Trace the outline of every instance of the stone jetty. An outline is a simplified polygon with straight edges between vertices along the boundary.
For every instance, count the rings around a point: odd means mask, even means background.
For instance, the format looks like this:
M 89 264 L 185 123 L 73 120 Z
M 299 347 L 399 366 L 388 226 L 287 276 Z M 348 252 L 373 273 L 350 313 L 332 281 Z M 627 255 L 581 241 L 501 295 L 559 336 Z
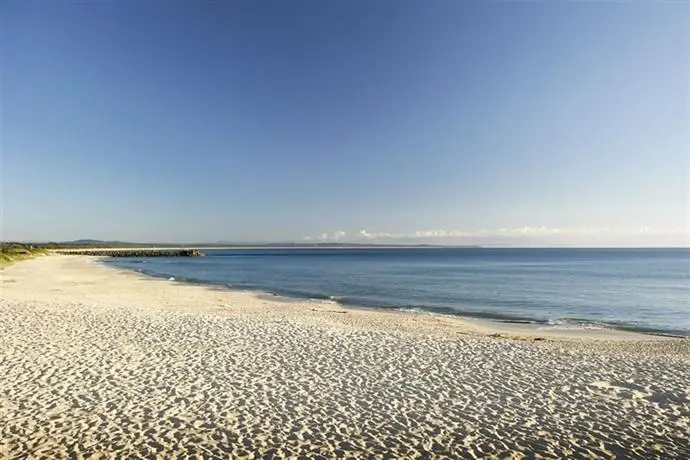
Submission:
M 120 249 L 116 248 L 98 249 L 67 249 L 53 251 L 58 254 L 69 255 L 103 256 L 108 257 L 200 257 L 205 255 L 197 249 L 183 248 L 184 249 L 174 248 L 138 248 Z

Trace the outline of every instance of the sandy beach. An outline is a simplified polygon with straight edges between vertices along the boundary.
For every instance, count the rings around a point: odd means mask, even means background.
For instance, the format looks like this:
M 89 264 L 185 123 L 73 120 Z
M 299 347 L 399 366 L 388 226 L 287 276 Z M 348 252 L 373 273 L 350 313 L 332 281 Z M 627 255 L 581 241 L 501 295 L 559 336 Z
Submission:
M 223 290 L 153 278 L 104 266 L 94 257 L 52 255 L 16 263 L 0 271 L 0 458 L 513 458 L 690 458 L 690 340 L 657 337 L 605 330 L 570 331 L 508 326 L 436 315 L 352 309 L 314 301 L 281 301 L 253 293 Z

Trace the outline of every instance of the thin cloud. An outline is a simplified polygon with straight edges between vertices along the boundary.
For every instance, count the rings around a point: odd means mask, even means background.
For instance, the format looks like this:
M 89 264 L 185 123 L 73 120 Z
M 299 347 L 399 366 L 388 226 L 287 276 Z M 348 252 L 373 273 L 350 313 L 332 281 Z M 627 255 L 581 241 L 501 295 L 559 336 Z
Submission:
M 323 233 L 317 236 L 312 236 L 310 235 L 301 237 L 303 241 L 339 241 L 343 239 L 347 236 L 346 232 L 341 230 L 337 230 L 330 233 Z
M 685 235 L 690 236 L 690 228 L 677 228 L 665 229 L 648 227 L 628 228 L 562 228 L 542 226 L 523 226 L 525 227 L 490 229 L 467 230 L 457 229 L 426 229 L 418 230 L 408 233 L 374 232 L 363 229 L 356 233 L 348 240 L 352 241 L 405 240 L 417 241 L 428 240 L 468 239 L 485 240 L 502 237 L 521 239 L 564 237 L 575 237 L 580 236 L 585 237 L 627 235 L 627 236 L 644 235 Z M 303 236 L 303 240 L 340 241 L 346 238 L 347 232 L 340 230 L 329 233 L 324 233 L 317 237 L 309 236 Z
M 359 235 L 364 238 L 369 239 L 376 238 L 376 235 L 373 235 L 369 233 L 364 229 L 359 232 Z

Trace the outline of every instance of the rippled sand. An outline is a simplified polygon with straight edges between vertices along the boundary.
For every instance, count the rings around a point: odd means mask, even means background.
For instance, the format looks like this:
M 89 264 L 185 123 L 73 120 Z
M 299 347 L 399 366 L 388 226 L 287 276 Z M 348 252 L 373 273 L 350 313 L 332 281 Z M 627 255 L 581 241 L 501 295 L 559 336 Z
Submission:
M 124 458 L 473 458 L 690 458 L 690 340 L 611 335 L 617 341 L 541 334 L 538 342 L 529 333 L 521 338 L 487 337 L 488 329 L 455 318 L 349 309 L 312 302 L 278 302 L 248 293 L 217 290 L 149 278 L 104 267 L 91 257 L 50 256 L 19 263 L 2 270 L 0 290 L 0 458 L 79 458 L 95 454 Z

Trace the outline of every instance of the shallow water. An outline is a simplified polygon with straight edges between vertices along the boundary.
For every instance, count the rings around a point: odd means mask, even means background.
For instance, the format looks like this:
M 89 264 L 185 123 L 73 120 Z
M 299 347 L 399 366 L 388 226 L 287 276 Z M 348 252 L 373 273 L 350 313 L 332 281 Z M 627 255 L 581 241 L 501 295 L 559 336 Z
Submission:
M 206 258 L 110 258 L 106 263 L 158 276 L 187 281 L 266 291 L 290 297 L 326 299 L 349 305 L 430 311 L 470 316 L 553 324 L 563 327 L 612 327 L 670 333 L 690 336 L 690 249 L 572 249 L 392 248 L 358 249 L 265 249 L 205 250 Z

